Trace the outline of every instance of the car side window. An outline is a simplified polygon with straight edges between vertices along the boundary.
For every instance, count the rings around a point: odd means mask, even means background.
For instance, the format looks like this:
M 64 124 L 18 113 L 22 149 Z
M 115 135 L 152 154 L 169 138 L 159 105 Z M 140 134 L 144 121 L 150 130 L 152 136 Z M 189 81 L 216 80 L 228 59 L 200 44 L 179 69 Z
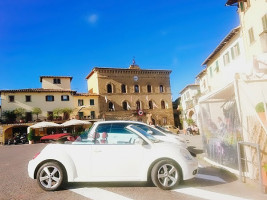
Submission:
M 164 134 L 163 134 L 159 131 L 151 127 L 145 126 L 147 125 L 137 124 L 133 124 L 136 126 L 142 129 L 148 133 L 152 135 L 164 136 Z
M 124 144 L 134 144 L 135 140 L 139 137 L 135 133 L 127 129 L 126 128 L 128 124 L 124 123 L 114 123 L 112 124 L 102 124 L 101 127 L 97 127 L 95 131 L 97 135 L 96 134 L 95 144 L 115 144 L 119 145 Z

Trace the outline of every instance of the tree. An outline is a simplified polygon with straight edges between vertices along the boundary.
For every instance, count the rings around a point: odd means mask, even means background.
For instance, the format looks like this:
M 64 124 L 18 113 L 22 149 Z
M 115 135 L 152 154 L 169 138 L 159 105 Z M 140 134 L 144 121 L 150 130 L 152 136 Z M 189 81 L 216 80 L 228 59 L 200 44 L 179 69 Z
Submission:
M 5 122 L 8 123 L 13 123 L 16 119 L 16 113 L 15 115 L 14 111 L 7 111 L 9 110 L 5 111 L 4 110 L 3 115 L 5 118 Z
M 19 118 L 21 120 L 22 120 L 25 114 L 25 109 L 23 108 L 16 108 L 14 111 L 14 113 L 18 119 Z
M 69 119 L 70 114 L 74 111 L 73 110 L 72 108 L 63 108 L 62 111 L 63 115 L 63 119 L 65 120 Z
M 57 119 L 59 119 L 59 118 L 62 113 L 62 109 L 61 108 L 57 108 L 53 110 L 53 117 Z
M 42 110 L 38 107 L 34 107 L 32 111 L 32 113 L 36 115 L 37 117 L 37 121 L 38 119 L 38 115 L 42 113 Z

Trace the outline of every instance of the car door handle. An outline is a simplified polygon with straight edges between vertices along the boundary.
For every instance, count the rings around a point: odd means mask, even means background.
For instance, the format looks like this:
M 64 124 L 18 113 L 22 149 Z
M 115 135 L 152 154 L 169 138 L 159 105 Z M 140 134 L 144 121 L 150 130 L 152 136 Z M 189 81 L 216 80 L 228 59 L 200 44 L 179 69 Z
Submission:
M 103 152 L 101 150 L 97 149 L 93 151 L 96 153 L 98 153 Z

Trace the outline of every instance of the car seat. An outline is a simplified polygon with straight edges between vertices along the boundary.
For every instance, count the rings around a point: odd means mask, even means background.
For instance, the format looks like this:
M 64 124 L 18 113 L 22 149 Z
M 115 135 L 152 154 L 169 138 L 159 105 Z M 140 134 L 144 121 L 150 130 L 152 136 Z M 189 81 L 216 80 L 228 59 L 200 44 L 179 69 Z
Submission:
M 100 136 L 100 134 L 96 132 L 95 131 L 92 135 L 92 137 L 94 141 L 94 143 L 99 143 L 98 139 Z
M 101 141 L 100 139 L 101 144 L 106 144 L 107 143 L 108 133 L 104 132 L 102 134 Z

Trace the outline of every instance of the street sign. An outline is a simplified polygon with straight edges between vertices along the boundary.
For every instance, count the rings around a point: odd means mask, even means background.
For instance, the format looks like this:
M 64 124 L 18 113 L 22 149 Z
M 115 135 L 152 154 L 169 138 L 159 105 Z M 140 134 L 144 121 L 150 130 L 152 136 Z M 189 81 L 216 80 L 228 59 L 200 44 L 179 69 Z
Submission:
M 145 113 L 141 110 L 138 110 L 138 115 L 141 116 Z

